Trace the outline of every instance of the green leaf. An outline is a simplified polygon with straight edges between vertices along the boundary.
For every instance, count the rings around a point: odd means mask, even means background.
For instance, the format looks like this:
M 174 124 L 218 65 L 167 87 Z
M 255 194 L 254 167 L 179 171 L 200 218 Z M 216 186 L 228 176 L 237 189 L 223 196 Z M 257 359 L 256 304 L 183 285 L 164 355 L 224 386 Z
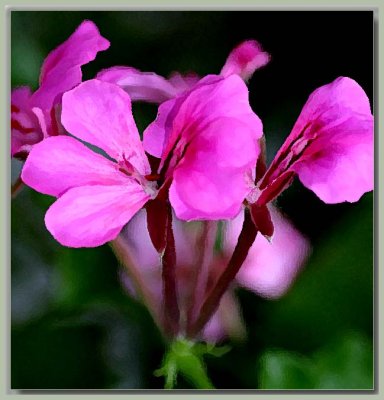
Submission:
M 340 337 L 316 352 L 309 358 L 296 353 L 280 350 L 268 350 L 260 358 L 258 375 L 261 389 L 267 389 L 373 389 L 373 352 L 371 342 L 364 336 L 353 331 Z
M 317 373 L 318 378 L 316 382 L 316 388 L 321 389 L 373 389 L 373 352 L 372 343 L 364 336 L 355 332 L 351 332 L 342 338 L 332 343 L 325 348 L 315 353 L 313 358 L 316 365 Z
M 259 375 L 260 389 L 308 389 L 314 387 L 314 368 L 312 362 L 307 358 L 298 354 L 285 351 L 271 350 L 266 352 L 265 352 L 261 358 L 259 365 L 260 370 Z

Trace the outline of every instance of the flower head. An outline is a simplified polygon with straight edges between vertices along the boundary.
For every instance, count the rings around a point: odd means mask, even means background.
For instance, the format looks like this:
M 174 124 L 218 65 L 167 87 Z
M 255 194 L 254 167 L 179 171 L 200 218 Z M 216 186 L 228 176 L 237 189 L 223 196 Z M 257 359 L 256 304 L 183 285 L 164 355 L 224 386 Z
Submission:
M 95 24 L 90 21 L 84 21 L 68 39 L 49 54 L 45 60 L 41 69 L 39 88 L 33 94 L 28 87 L 17 88 L 12 91 L 11 102 L 11 156 L 25 158 L 33 146 L 44 138 L 60 134 L 60 120 L 56 116 L 58 105 L 64 92 L 71 89 L 80 83 L 82 79 L 81 66 L 95 59 L 97 53 L 109 47 L 109 42 L 101 36 Z
M 248 89 L 242 80 L 234 74 L 226 78 L 215 76 L 207 76 L 185 94 L 160 104 L 157 119 L 144 131 L 144 147 L 149 154 L 161 158 L 159 173 L 172 180 L 170 188 L 170 200 L 177 216 L 183 220 L 202 219 L 222 219 L 234 217 L 240 210 L 243 201 L 250 190 L 248 179 L 254 169 L 259 152 L 258 140 L 262 135 L 262 123 L 250 106 L 248 100 Z
M 94 247 L 114 239 L 129 220 L 154 194 L 152 183 L 145 180 L 144 176 L 150 173 L 150 168 L 132 115 L 130 98 L 124 91 L 115 85 L 95 80 L 90 80 L 79 85 L 74 89 L 64 94 L 62 106 L 62 122 L 65 128 L 76 137 L 102 149 L 109 158 L 103 156 L 94 152 L 79 141 L 71 137 L 63 136 L 49 138 L 36 145 L 32 150 L 22 170 L 22 179 L 26 184 L 43 193 L 58 197 L 58 199 L 48 210 L 45 219 L 47 228 L 61 244 L 72 247 Z
M 321 87 L 313 92 L 304 106 L 301 113 L 290 134 L 276 155 L 270 166 L 249 197 L 249 201 L 253 204 L 253 210 L 265 210 L 264 206 L 274 199 L 289 185 L 296 174 L 304 185 L 313 191 L 322 200 L 327 203 L 356 202 L 365 193 L 372 190 L 374 181 L 373 166 L 373 117 L 371 113 L 369 101 L 363 89 L 353 79 L 341 77 L 331 83 Z

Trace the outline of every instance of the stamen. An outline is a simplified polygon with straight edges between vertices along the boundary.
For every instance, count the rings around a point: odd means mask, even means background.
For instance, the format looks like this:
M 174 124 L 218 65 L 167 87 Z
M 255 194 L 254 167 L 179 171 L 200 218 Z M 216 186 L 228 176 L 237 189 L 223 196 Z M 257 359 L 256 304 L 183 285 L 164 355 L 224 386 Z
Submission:
M 278 157 L 274 159 L 261 181 L 259 188 L 263 190 L 275 180 L 279 178 L 282 174 L 288 170 L 294 161 L 298 159 L 309 143 L 313 138 L 306 140 L 304 136 L 311 124 L 310 120 L 303 128 L 300 133 Z
M 128 176 L 130 176 L 132 175 L 127 172 L 125 168 L 120 167 L 119 169 L 118 167 L 118 170 Z
M 127 172 L 132 175 L 136 172 L 136 170 L 133 165 L 129 162 L 125 155 L 125 153 L 122 154 L 122 155 L 125 167 Z
M 154 173 L 152 174 L 146 175 L 145 178 L 146 180 L 150 181 L 150 182 L 159 180 L 162 177 L 158 174 Z

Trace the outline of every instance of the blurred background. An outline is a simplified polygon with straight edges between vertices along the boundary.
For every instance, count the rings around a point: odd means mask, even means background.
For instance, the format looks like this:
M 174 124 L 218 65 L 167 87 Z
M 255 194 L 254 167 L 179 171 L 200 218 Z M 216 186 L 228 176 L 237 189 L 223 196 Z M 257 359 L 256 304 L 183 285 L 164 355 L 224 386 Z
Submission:
M 244 39 L 257 39 L 272 56 L 270 64 L 255 73 L 249 84 L 251 106 L 263 121 L 269 161 L 287 136 L 308 96 L 316 88 L 342 76 L 353 77 L 363 88 L 373 104 L 373 13 L 358 11 L 340 12 L 267 11 L 161 12 L 40 12 L 12 11 L 11 16 L 11 86 L 28 85 L 37 89 L 40 66 L 48 53 L 67 38 L 84 19 L 93 20 L 111 44 L 110 50 L 99 53 L 95 61 L 83 67 L 84 79 L 92 78 L 102 68 L 117 65 L 126 65 L 167 76 L 173 71 L 187 72 L 193 71 L 201 75 L 219 72 L 232 48 Z M 373 195 L 369 192 L 356 204 L 325 205 L 311 192 L 297 182 L 279 198 L 277 205 L 310 240 L 313 247 L 312 255 L 290 290 L 278 300 L 265 300 L 246 290 L 237 290 L 247 328 L 247 340 L 241 343 L 230 343 L 233 349 L 221 358 L 206 358 L 209 375 L 217 388 L 274 389 L 372 389 L 373 383 Z M 93 249 L 72 249 L 61 247 L 44 228 L 44 213 L 54 200 L 25 187 L 12 204 L 12 292 L 11 377 L 13 389 L 40 389 L 163 388 L 163 380 L 154 376 L 153 371 L 160 366 L 164 348 L 160 335 L 149 314 L 141 304 L 127 296 L 120 283 L 118 264 L 108 245 Z M 154 119 L 157 110 L 154 105 L 134 104 L 134 116 L 141 132 Z M 18 176 L 22 163 L 12 160 L 12 181 Z M 189 383 L 180 379 L 178 388 L 189 388 Z

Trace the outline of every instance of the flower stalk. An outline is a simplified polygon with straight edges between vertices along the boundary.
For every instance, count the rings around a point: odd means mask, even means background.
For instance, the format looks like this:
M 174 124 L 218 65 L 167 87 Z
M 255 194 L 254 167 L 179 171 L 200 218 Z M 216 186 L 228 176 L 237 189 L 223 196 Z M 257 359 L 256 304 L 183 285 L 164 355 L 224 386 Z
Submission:
M 250 249 L 256 238 L 258 231 L 252 220 L 249 210 L 246 207 L 245 211 L 243 227 L 239 236 L 237 244 L 227 266 L 217 280 L 214 286 L 206 296 L 201 308 L 197 319 L 188 332 L 188 337 L 196 337 L 198 334 L 209 320 L 218 307 L 222 296 L 228 288 L 237 274 L 246 258 Z
M 231 349 L 227 346 L 216 347 L 208 344 L 198 343 L 182 338 L 172 342 L 164 357 L 161 368 L 155 371 L 154 375 L 158 377 L 164 376 L 165 380 L 165 389 L 173 389 L 177 384 L 178 375 L 181 375 L 197 389 L 216 389 L 208 376 L 203 358 L 204 356 L 209 355 L 219 357 L 227 353 Z
M 196 272 L 192 277 L 193 280 L 191 293 L 188 306 L 187 317 L 187 330 L 190 329 L 191 323 L 196 318 L 196 314 L 201 303 L 201 301 L 204 297 L 209 277 L 211 257 L 210 256 L 213 252 L 214 241 L 217 229 L 217 223 L 210 221 L 204 221 L 202 224 L 202 228 L 201 233 L 197 241 L 196 246 L 199 250 L 196 263 Z
M 167 210 L 168 216 L 167 221 L 166 244 L 163 254 L 161 255 L 162 275 L 164 299 L 164 308 L 163 308 L 166 331 L 173 337 L 177 335 L 179 328 L 180 312 L 178 302 L 176 278 L 176 258 L 175 241 L 172 226 L 172 210 L 169 204 Z

